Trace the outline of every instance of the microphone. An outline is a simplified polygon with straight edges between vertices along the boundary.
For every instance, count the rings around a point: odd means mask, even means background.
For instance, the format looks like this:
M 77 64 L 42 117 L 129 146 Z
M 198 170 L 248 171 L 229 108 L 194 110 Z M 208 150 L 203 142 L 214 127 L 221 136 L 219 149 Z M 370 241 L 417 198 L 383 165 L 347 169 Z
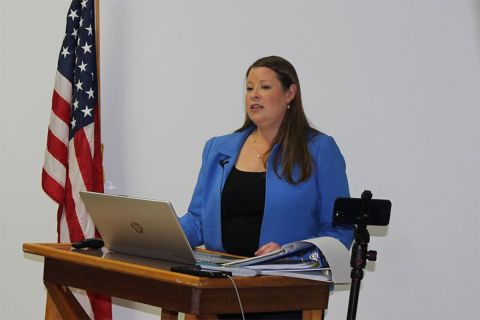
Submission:
M 225 159 L 223 159 L 219 161 L 219 165 L 223 168 L 221 169 L 224 169 L 225 164 L 229 163 L 229 161 Z
M 222 168 L 222 175 L 221 180 L 219 186 L 219 193 L 220 199 L 221 211 L 222 213 L 226 210 L 224 210 L 224 205 L 222 199 L 222 186 L 224 178 L 225 172 L 225 167 L 224 169 L 225 164 L 229 163 L 229 160 L 225 159 L 221 159 L 220 161 L 219 159 L 219 164 Z

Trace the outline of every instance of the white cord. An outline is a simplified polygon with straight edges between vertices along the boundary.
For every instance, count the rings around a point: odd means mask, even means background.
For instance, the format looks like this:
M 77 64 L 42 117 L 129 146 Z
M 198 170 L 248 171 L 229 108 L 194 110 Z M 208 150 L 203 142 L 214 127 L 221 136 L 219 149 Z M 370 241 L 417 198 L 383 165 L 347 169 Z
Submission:
M 243 320 L 245 320 L 245 318 L 243 308 L 239 294 L 237 287 L 232 277 L 225 275 L 229 278 L 232 283 L 236 293 L 240 308 L 242 317 Z

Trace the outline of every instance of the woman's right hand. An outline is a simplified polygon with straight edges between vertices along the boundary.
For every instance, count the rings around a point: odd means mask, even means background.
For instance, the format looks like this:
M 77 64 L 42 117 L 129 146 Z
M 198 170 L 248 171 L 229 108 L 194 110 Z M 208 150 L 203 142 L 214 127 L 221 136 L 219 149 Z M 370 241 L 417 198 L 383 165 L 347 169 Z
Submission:
M 280 245 L 274 242 L 270 242 L 262 246 L 254 253 L 256 257 L 257 256 L 260 256 L 271 252 L 277 250 L 281 248 Z

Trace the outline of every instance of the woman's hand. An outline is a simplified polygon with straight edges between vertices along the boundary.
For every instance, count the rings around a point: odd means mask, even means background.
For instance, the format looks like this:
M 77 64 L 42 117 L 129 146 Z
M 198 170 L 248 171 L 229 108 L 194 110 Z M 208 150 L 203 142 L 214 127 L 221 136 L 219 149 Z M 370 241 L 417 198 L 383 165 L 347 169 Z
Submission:
M 260 247 L 254 254 L 257 256 L 263 255 L 279 249 L 281 248 L 279 244 L 272 242 L 270 242 Z

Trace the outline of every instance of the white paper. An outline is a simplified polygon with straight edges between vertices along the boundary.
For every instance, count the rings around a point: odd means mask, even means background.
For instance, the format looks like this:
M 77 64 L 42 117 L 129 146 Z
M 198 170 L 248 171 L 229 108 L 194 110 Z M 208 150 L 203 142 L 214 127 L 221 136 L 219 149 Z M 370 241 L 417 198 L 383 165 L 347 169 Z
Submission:
M 341 284 L 350 283 L 350 253 L 340 241 L 332 237 L 319 237 L 311 239 L 293 242 L 285 245 L 280 249 L 266 255 L 243 259 L 227 263 L 215 270 L 231 271 L 234 275 L 245 276 L 252 276 L 260 274 L 267 275 L 276 275 L 322 281 L 331 281 L 336 284 Z M 273 262 L 278 259 L 289 255 L 290 253 L 299 251 L 311 245 L 312 244 L 319 248 L 328 263 L 330 271 L 318 267 L 318 263 L 307 264 L 303 263 L 284 264 L 262 263 L 263 262 Z
M 313 280 L 318 281 L 331 282 L 331 278 L 329 273 L 327 269 L 325 273 L 325 271 L 311 270 L 310 271 L 304 270 L 299 270 L 296 272 L 289 271 L 273 270 L 262 270 L 261 273 L 263 275 L 270 275 L 283 276 L 295 278 L 299 278 Z
M 201 268 L 204 269 L 210 270 L 221 271 L 231 272 L 233 277 L 234 276 L 247 277 L 251 277 L 260 275 L 260 272 L 256 271 L 256 270 L 240 267 L 226 267 L 222 266 L 206 265 L 201 265 Z
M 328 263 L 330 267 L 332 274 L 332 281 L 336 284 L 350 283 L 351 280 L 350 275 L 350 256 L 349 252 L 343 244 L 338 240 L 332 237 L 320 237 L 316 238 L 310 239 L 303 241 L 316 245 L 321 251 Z

